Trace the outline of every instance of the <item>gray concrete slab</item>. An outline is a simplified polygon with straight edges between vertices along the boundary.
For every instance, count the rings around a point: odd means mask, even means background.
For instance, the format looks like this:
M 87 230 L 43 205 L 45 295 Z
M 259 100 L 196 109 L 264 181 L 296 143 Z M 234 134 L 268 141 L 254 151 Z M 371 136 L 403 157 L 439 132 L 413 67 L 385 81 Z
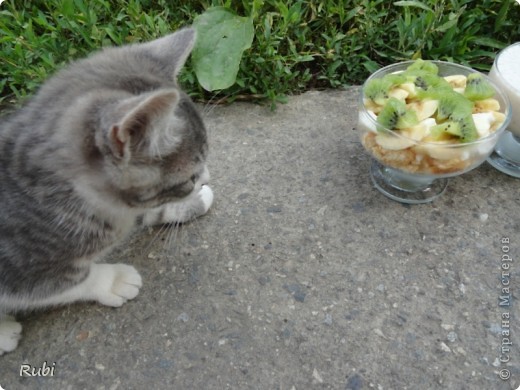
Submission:
M 210 167 L 216 200 L 208 215 L 176 230 L 161 228 L 140 231 L 110 257 L 110 261 L 132 263 L 141 273 L 145 283 L 138 297 L 117 310 L 94 304 L 78 304 L 23 316 L 23 338 L 17 350 L 0 358 L 0 385 L 5 389 L 348 389 L 512 389 L 520 386 L 520 323 L 516 301 L 520 279 L 520 180 L 503 175 L 486 164 L 462 176 L 451 179 L 446 193 L 431 204 L 408 206 L 392 201 L 374 189 L 368 174 L 370 159 L 361 146 L 355 130 L 357 87 L 345 91 L 311 92 L 291 98 L 272 113 L 268 108 L 244 103 L 205 108 L 211 143 Z M 53 368 L 53 376 L 19 377 L 22 363 L 40 368 L 44 363 Z M 514 296 L 508 307 L 500 299 L 503 276 Z M 505 276 L 501 270 L 506 238 L 512 260 Z M 512 373 L 508 381 L 499 378 L 501 369 Z M 500 349 L 513 341 L 510 351 Z

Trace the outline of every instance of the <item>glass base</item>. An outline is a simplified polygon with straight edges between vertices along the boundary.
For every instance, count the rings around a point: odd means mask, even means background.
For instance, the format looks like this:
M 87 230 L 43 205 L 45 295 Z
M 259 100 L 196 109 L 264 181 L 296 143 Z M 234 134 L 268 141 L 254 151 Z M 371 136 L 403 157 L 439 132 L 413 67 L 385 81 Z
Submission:
M 438 179 L 433 179 L 426 177 L 423 178 L 384 166 L 377 161 L 373 159 L 370 170 L 371 178 L 376 188 L 383 194 L 391 199 L 402 203 L 411 204 L 418 204 L 431 202 L 443 193 L 447 187 L 448 179 L 444 178 Z
M 500 171 L 513 177 L 520 178 L 520 138 L 513 135 L 510 131 L 505 131 L 498 141 L 494 151 L 487 160 L 493 167 Z

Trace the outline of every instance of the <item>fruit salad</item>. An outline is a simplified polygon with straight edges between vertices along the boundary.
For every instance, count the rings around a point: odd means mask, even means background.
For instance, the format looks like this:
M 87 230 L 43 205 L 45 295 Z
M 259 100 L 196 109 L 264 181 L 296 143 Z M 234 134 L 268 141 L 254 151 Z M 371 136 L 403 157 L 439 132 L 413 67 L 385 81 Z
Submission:
M 379 77 L 371 77 L 364 85 L 359 121 L 362 143 L 373 156 L 385 165 L 412 173 L 437 174 L 449 174 L 468 170 L 482 162 L 493 149 L 497 137 L 493 136 L 506 120 L 494 86 L 481 74 L 462 67 L 466 71 L 460 74 L 449 72 L 440 72 L 436 62 L 417 60 L 398 70 Z M 440 63 L 451 65 L 456 69 L 460 68 L 454 64 Z

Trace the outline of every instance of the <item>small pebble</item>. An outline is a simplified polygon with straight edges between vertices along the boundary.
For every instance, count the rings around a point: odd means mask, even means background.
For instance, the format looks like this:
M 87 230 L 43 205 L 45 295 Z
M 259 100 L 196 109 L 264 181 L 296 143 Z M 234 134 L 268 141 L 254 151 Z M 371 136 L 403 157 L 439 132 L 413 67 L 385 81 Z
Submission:
M 384 339 L 388 340 L 387 336 L 385 335 L 384 334 L 380 329 L 376 328 L 375 330 L 374 328 L 374 333 L 379 336 L 383 338 Z
M 489 217 L 487 213 L 483 213 L 479 215 L 479 218 L 481 222 L 483 222 L 487 221 L 488 217 Z
M 323 323 L 330 326 L 330 324 L 331 326 L 333 321 L 332 319 L 332 315 L 330 313 L 326 313 L 325 315 L 325 319 L 324 319 Z
M 323 383 L 323 380 L 321 376 L 317 370 L 316 367 L 313 371 L 313 378 L 319 383 Z
M 500 324 L 496 323 L 491 323 L 489 327 L 489 331 L 492 333 L 497 334 L 501 334 L 502 330 L 502 328 Z
M 452 331 L 448 333 L 447 337 L 448 341 L 453 343 L 454 342 L 457 340 L 458 336 L 456 332 Z
M 83 341 L 87 339 L 91 335 L 90 331 L 81 331 L 80 333 L 76 335 L 76 340 L 81 341 Z
M 363 387 L 363 381 L 362 377 L 358 374 L 357 373 L 347 379 L 347 383 L 345 389 L 348 390 L 361 390 Z
M 183 312 L 177 317 L 177 320 L 184 322 L 187 322 L 189 319 L 189 315 L 187 313 Z
M 451 352 L 451 349 L 443 342 L 442 341 L 439 345 L 439 346 L 441 350 L 441 351 L 446 352 Z

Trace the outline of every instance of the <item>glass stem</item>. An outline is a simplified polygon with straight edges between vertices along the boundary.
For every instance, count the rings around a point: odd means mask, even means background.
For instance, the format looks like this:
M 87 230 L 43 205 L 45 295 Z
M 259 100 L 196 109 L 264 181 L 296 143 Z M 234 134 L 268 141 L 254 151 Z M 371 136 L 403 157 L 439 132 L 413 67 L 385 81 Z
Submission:
M 422 177 L 412 176 L 409 174 L 387 167 L 383 168 L 385 178 L 389 184 L 399 189 L 404 191 L 413 192 L 423 190 L 429 187 L 433 180 L 429 177 Z

